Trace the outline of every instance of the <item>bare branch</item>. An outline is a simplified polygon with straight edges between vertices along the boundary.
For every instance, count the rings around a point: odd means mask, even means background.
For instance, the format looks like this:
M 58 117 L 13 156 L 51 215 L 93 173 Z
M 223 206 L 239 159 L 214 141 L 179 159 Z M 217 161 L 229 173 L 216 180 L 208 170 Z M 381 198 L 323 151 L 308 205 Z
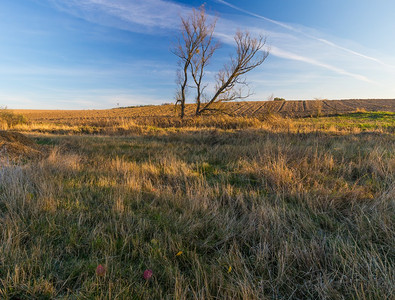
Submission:
M 234 37 L 236 44 L 236 58 L 231 57 L 230 63 L 226 64 L 222 70 L 217 73 L 216 80 L 216 92 L 209 102 L 201 109 L 200 113 L 208 109 L 212 103 L 224 101 L 229 101 L 246 98 L 252 94 L 249 92 L 243 96 L 243 91 L 242 86 L 247 85 L 246 80 L 242 76 L 251 71 L 263 63 L 270 52 L 262 50 L 266 43 L 266 39 L 262 37 L 256 38 L 251 37 L 250 33 L 238 31 Z
M 188 87 L 196 88 L 196 96 L 195 100 L 197 104 L 196 115 L 208 110 L 213 103 L 236 100 L 237 99 L 244 99 L 251 95 L 250 89 L 244 90 L 248 85 L 244 75 L 262 64 L 267 57 L 269 53 L 263 49 L 266 43 L 266 39 L 262 37 L 256 38 L 252 37 L 249 32 L 244 32 L 238 31 L 235 35 L 234 39 L 236 44 L 236 53 L 216 76 L 215 94 L 207 101 L 203 101 L 204 97 L 203 93 L 207 85 L 203 83 L 206 68 L 215 52 L 219 47 L 219 43 L 214 40 L 214 32 L 216 24 L 216 20 L 209 23 L 203 5 L 199 10 L 193 10 L 192 14 L 187 18 L 181 18 L 181 37 L 179 38 L 177 46 L 173 49 L 173 53 L 180 58 L 179 64 L 180 68 L 178 78 L 179 91 L 177 95 L 176 103 L 180 103 L 181 107 L 181 119 L 184 115 L 186 96 L 186 91 Z M 188 85 L 188 78 L 189 74 L 193 78 L 194 86 Z M 204 104 L 203 108 L 200 107 L 203 102 Z
M 172 52 L 181 59 L 180 63 L 181 69 L 179 73 L 180 74 L 180 79 L 178 83 L 180 87 L 180 99 L 178 99 L 181 105 L 181 118 L 183 118 L 185 113 L 186 92 L 188 80 L 188 71 L 191 64 L 194 59 L 194 56 L 198 54 L 201 47 L 209 32 L 209 27 L 206 26 L 206 17 L 204 7 L 203 5 L 199 10 L 193 10 L 191 15 L 187 18 L 181 17 L 181 37 Z M 215 30 L 213 26 L 212 31 Z

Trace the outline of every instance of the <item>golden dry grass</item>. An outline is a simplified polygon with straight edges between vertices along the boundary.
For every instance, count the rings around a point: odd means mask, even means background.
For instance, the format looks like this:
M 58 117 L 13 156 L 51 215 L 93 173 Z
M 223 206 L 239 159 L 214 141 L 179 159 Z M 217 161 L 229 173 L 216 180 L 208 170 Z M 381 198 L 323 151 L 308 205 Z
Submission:
M 239 299 L 390 299 L 394 293 L 395 221 L 395 142 L 393 113 L 360 113 L 329 118 L 287 119 L 269 113 L 264 120 L 245 118 L 235 119 L 223 116 L 187 120 L 172 127 L 174 121 L 153 125 L 154 119 L 129 123 L 92 123 L 34 123 L 17 126 L 50 153 L 45 157 L 17 163 L 3 162 L 0 168 L 0 298 L 11 299 Z M 100 263 L 106 270 L 105 276 L 97 276 L 95 270 Z M 153 277 L 147 281 L 142 277 L 145 269 L 152 269 Z

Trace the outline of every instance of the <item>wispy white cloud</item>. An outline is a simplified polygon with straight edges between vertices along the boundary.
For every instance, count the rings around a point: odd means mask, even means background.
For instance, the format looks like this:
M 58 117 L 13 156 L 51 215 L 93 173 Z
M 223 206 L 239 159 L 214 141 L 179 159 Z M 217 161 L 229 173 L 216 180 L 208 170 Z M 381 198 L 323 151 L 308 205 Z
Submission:
M 59 9 L 89 21 L 105 25 L 117 27 L 121 29 L 140 32 L 141 31 L 164 29 L 174 29 L 178 27 L 179 23 L 178 16 L 186 13 L 188 9 L 184 6 L 171 2 L 160 0 L 70 0 L 48 0 Z
M 394 68 L 394 66 L 385 63 L 379 59 L 369 56 L 363 54 L 352 50 L 341 46 L 334 43 L 325 39 L 317 38 L 317 40 L 332 47 L 343 50 L 344 51 L 352 54 L 375 62 L 379 64 L 387 67 Z
M 55 66 L 39 64 L 19 65 L 16 62 L 7 64 L 3 63 L 0 72 L 0 76 L 44 76 L 51 77 L 49 76 L 64 77 L 81 77 L 92 76 L 96 77 L 103 76 L 122 76 L 129 75 L 134 72 L 138 71 L 140 77 L 145 73 L 150 74 L 163 74 L 165 75 L 174 74 L 174 70 L 172 66 L 164 62 L 152 60 L 152 61 L 125 62 L 121 64 L 115 64 L 115 62 L 99 64 L 101 63 L 89 64 L 85 64 L 85 66 Z
M 15 93 L 6 93 L 2 92 L 0 95 L 0 107 L 15 108 L 22 108 L 35 107 L 35 101 L 28 95 L 15 95 Z
M 271 45 L 266 49 L 270 49 L 270 54 L 280 58 L 297 61 L 305 63 L 322 68 L 329 70 L 338 74 L 343 75 L 365 82 L 378 85 L 377 81 L 372 80 L 365 76 L 351 72 L 339 67 L 326 63 L 322 62 L 318 60 L 291 52 L 287 51 L 276 46 Z M 216 36 L 221 39 L 224 43 L 233 44 L 234 41 L 232 36 L 227 34 L 221 33 L 217 33 Z
M 165 99 L 161 96 L 157 96 L 149 91 L 138 91 L 126 89 L 73 89 L 67 90 L 57 89 L 57 95 L 55 99 L 52 93 L 47 94 L 40 91 L 31 91 L 28 93 L 22 91 L 9 93 L 5 92 L 0 93 L 0 108 L 5 106 L 11 109 L 71 109 L 75 108 L 82 109 L 104 109 L 117 107 L 117 105 L 122 106 L 154 104 L 161 104 L 171 100 Z
M 393 67 L 387 64 L 386 64 L 379 59 L 366 55 L 339 45 L 335 43 L 325 39 L 316 37 L 301 30 L 294 26 L 289 25 L 285 23 L 277 21 L 255 13 L 251 12 L 240 7 L 223 0 L 213 0 L 219 3 L 227 6 L 251 16 L 261 19 L 293 32 L 304 35 L 306 37 L 318 41 L 335 48 L 345 51 L 349 53 L 375 62 L 385 66 Z
M 321 67 L 339 74 L 348 76 L 365 82 L 374 84 L 378 84 L 378 83 L 372 80 L 371 80 L 365 76 L 349 72 L 341 68 L 333 66 L 332 65 L 321 62 L 314 59 L 302 56 L 289 52 L 285 51 L 274 46 L 272 46 L 270 50 L 272 54 L 282 58 L 294 60 L 303 62 L 320 67 Z
M 224 17 L 218 19 L 216 36 L 225 44 L 234 44 L 233 33 L 238 29 L 246 29 L 255 34 L 267 35 L 270 48 L 269 64 L 280 64 L 283 72 L 293 71 L 298 68 L 308 71 L 311 77 L 317 76 L 318 80 L 322 75 L 329 84 L 331 79 L 337 77 L 344 81 L 345 86 L 353 86 L 353 94 L 360 87 L 371 87 L 372 91 L 382 91 L 378 87 L 386 86 L 386 91 L 390 92 L 388 84 L 395 75 L 390 67 L 384 75 L 382 66 L 391 67 L 383 59 L 370 54 L 376 52 L 349 45 L 356 45 L 351 41 L 344 41 L 333 37 L 329 37 L 323 33 L 297 24 L 288 24 L 251 12 L 222 0 L 211 0 L 232 8 L 247 15 L 236 20 Z M 93 23 L 125 30 L 132 32 L 141 32 L 153 34 L 174 35 L 179 26 L 179 15 L 184 16 L 190 13 L 192 7 L 167 0 L 48 0 L 58 9 Z M 141 97 L 133 95 L 129 98 L 129 93 L 126 93 L 124 99 L 138 99 L 142 101 L 148 98 L 157 104 L 159 100 L 146 94 Z M 48 70 L 55 73 L 72 74 L 72 70 Z M 265 73 L 268 68 L 263 68 L 259 73 L 264 78 L 270 73 Z M 171 70 L 167 70 L 166 77 L 169 83 Z M 281 59 L 272 60 L 270 56 Z M 96 71 L 87 69 L 87 73 Z M 47 70 L 38 70 L 43 73 Z M 86 72 L 81 68 L 81 73 Z M 111 99 L 110 94 L 109 96 L 105 99 Z M 96 74 L 100 76 L 100 71 Z M 286 82 L 281 83 L 286 86 Z
M 174 2 L 159 0 L 69 0 L 50 0 L 57 7 L 70 13 L 86 19 L 90 21 L 102 24 L 132 31 L 149 31 L 156 32 L 161 29 L 173 30 L 178 28 L 180 15 L 185 15 L 190 12 L 190 8 Z M 336 66 L 337 63 L 323 62 L 320 54 L 325 46 L 344 51 L 352 55 L 378 63 L 383 64 L 380 60 L 336 44 L 326 39 L 318 38 L 295 27 L 248 11 L 223 0 L 214 0 L 217 2 L 230 7 L 253 17 L 258 18 L 278 27 L 270 30 L 257 27 L 248 28 L 253 31 L 261 32 L 271 38 L 271 54 L 280 58 L 302 62 L 340 74 L 358 80 L 369 83 L 375 83 L 375 81 L 370 79 L 365 75 L 361 75 L 351 71 L 346 70 L 344 66 Z M 218 23 L 219 30 L 216 35 L 225 43 L 232 43 L 234 38 L 230 38 L 228 33 L 230 28 L 233 30 L 245 26 L 244 24 L 221 18 Z M 317 42 L 323 45 L 321 48 L 316 44 L 311 47 L 303 46 L 313 42 Z M 297 33 L 297 37 L 286 32 Z M 279 31 L 281 28 L 284 32 Z M 335 52 L 330 55 L 334 56 Z
M 279 26 L 292 31 L 298 31 L 293 27 L 291 26 L 281 22 L 262 16 L 246 10 L 227 2 L 222 0 L 214 0 L 214 1 L 227 6 L 244 13 L 257 18 L 264 20 Z

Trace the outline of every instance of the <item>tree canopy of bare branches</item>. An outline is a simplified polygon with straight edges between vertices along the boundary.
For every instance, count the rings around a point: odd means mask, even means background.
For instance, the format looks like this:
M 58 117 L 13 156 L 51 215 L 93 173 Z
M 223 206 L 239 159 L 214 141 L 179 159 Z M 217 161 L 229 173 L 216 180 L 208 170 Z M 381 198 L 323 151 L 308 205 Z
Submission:
M 205 12 L 204 5 L 198 10 L 194 9 L 188 18 L 181 17 L 181 37 L 173 51 L 180 59 L 177 79 L 178 89 L 176 100 L 176 105 L 180 103 L 181 109 L 181 119 L 185 114 L 186 93 L 188 86 L 188 74 L 192 77 L 196 94 L 195 102 L 197 103 L 195 114 L 199 115 L 206 111 L 211 109 L 213 103 L 246 98 L 251 95 L 247 82 L 244 75 L 262 64 L 270 53 L 262 48 L 266 45 L 266 39 L 261 36 L 258 38 L 253 37 L 248 31 L 238 31 L 235 35 L 234 39 L 236 44 L 236 54 L 230 58 L 230 62 L 224 65 L 224 67 L 217 73 L 216 78 L 215 93 L 209 98 L 203 99 L 203 93 L 208 84 L 203 82 L 206 68 L 220 44 L 214 39 L 214 32 L 216 24 L 216 19 L 210 22 Z M 244 93 L 246 86 L 248 91 Z
M 200 96 L 203 89 L 202 84 L 202 80 L 204 73 L 204 68 L 210 58 L 214 52 L 216 47 L 211 45 L 211 43 L 215 26 L 215 22 L 208 24 L 206 14 L 203 6 L 198 10 L 194 9 L 191 15 L 187 18 L 181 17 L 181 37 L 178 41 L 178 43 L 173 52 L 176 55 L 180 58 L 180 70 L 178 71 L 177 80 L 179 87 L 177 94 L 176 104 L 180 103 L 181 107 L 181 118 L 184 117 L 185 112 L 186 92 L 188 85 L 188 72 L 191 68 L 193 78 L 198 88 L 198 93 L 197 100 L 200 104 Z

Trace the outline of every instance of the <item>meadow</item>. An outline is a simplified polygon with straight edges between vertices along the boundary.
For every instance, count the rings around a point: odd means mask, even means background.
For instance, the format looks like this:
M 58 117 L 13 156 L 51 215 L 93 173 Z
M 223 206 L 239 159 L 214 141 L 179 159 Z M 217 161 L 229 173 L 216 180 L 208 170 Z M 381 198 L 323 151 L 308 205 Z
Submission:
M 395 251 L 395 113 L 387 111 L 368 112 L 361 110 L 332 116 L 315 115 L 305 118 L 289 118 L 270 111 L 259 117 L 216 115 L 180 120 L 176 117 L 108 115 L 108 111 L 94 111 L 90 117 L 78 112 L 55 116 L 26 114 L 26 121 L 3 125 L 4 129 L 22 132 L 34 142 L 41 155 L 11 159 L 2 154 L 0 169 L 0 299 L 328 299 L 390 299 L 394 296 L 395 276 L 394 265 Z M 146 279 L 143 275 L 145 270 L 152 270 L 152 278 Z

